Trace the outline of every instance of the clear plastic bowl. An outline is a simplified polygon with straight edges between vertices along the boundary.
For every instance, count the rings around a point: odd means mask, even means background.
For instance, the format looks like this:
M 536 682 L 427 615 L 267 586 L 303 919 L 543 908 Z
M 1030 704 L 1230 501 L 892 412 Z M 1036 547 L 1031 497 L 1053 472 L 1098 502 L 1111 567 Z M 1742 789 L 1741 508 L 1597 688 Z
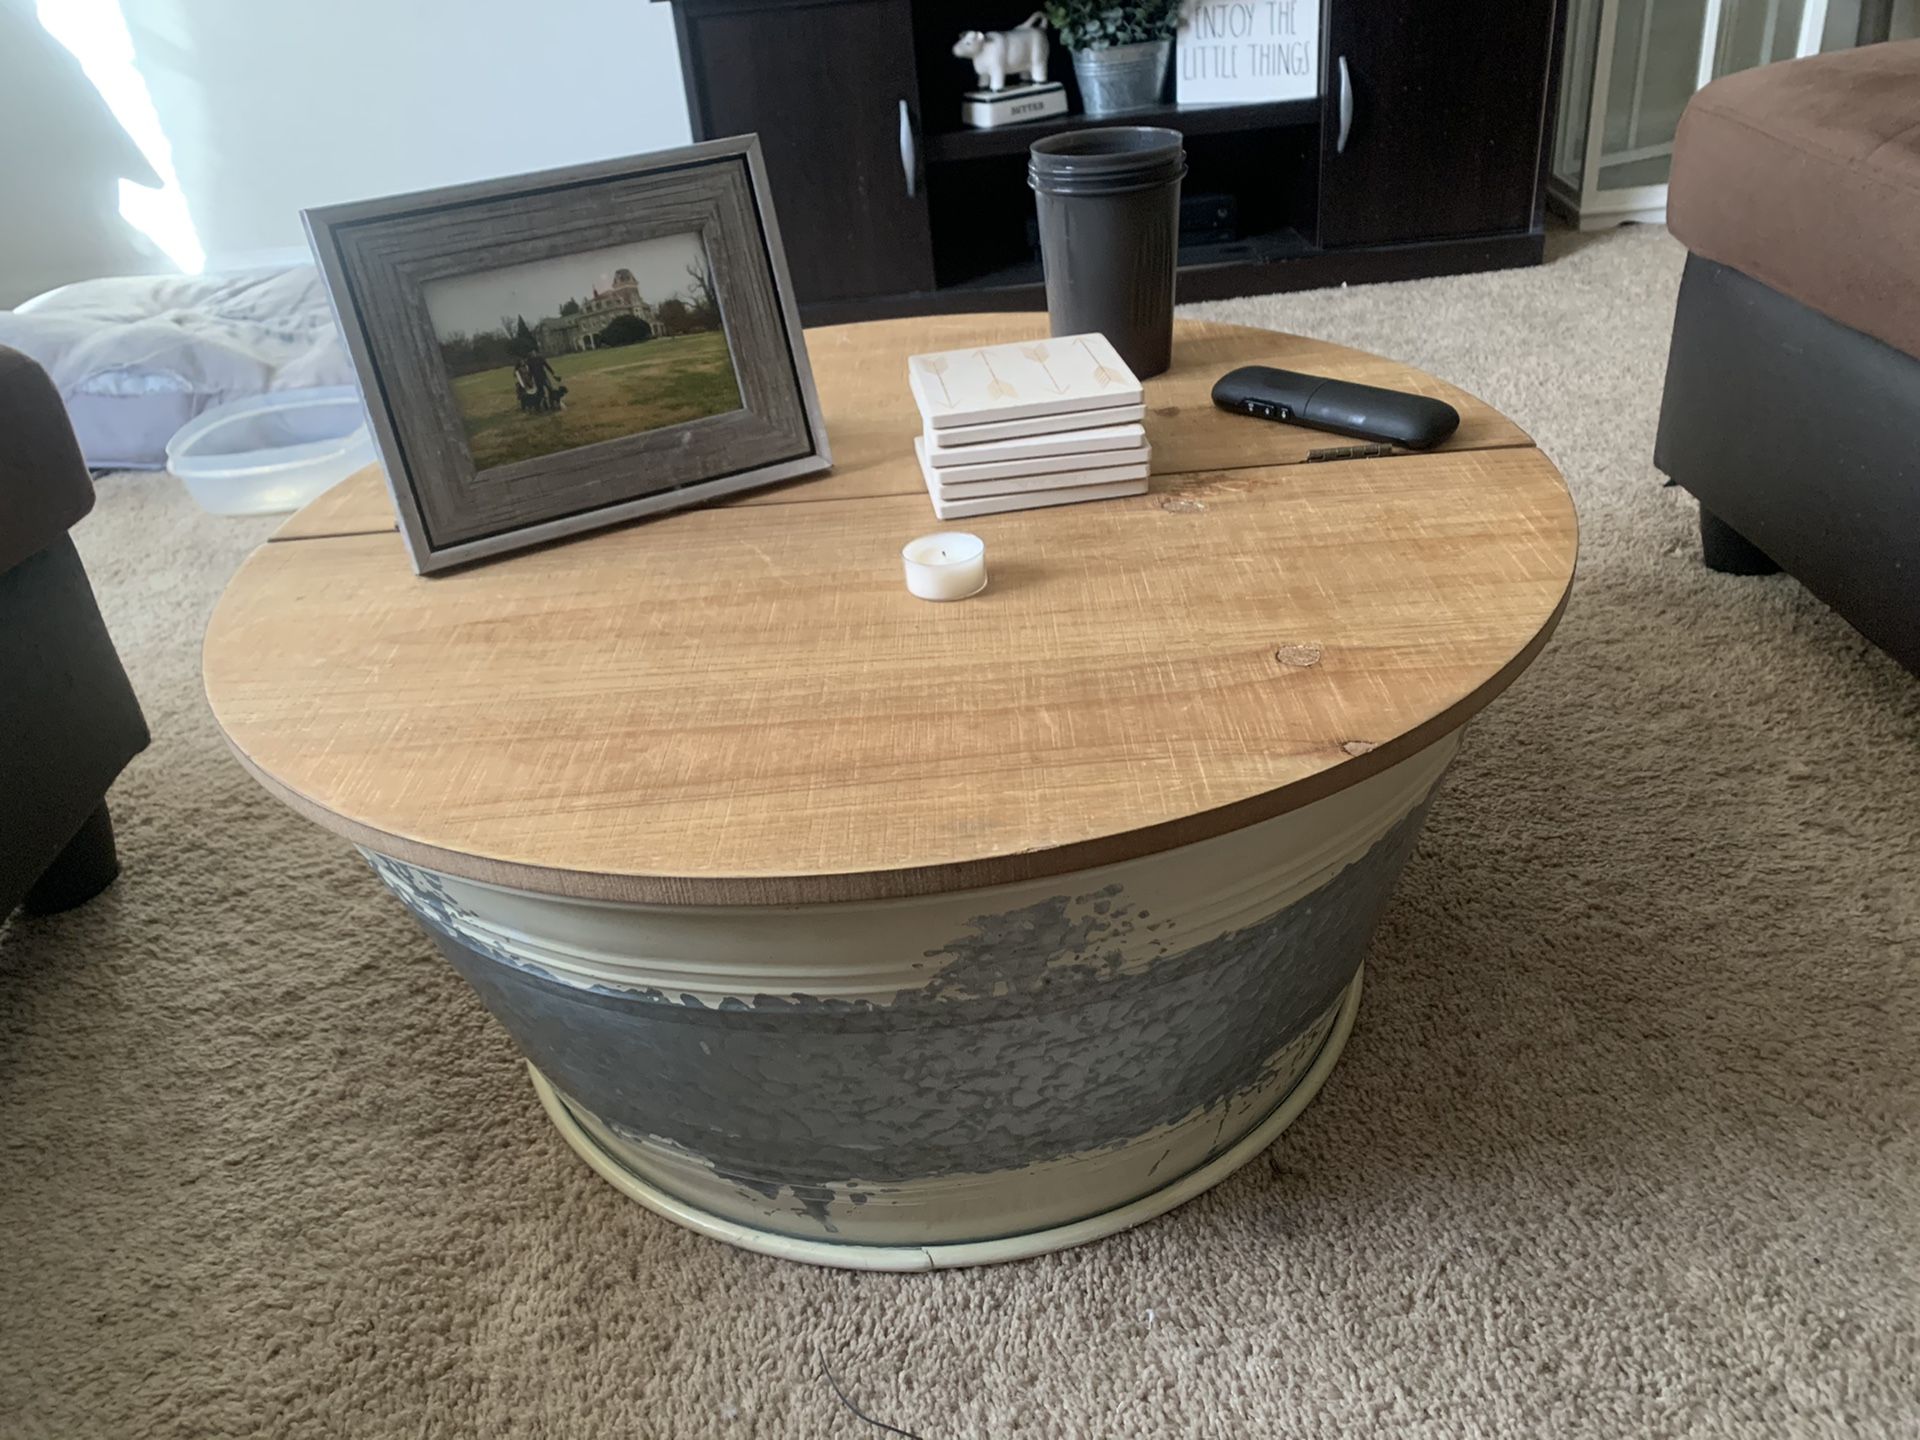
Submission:
M 375 458 L 356 388 L 345 386 L 283 391 L 212 407 L 181 428 L 166 445 L 168 471 L 182 480 L 197 503 L 207 511 L 228 516 L 294 511 Z

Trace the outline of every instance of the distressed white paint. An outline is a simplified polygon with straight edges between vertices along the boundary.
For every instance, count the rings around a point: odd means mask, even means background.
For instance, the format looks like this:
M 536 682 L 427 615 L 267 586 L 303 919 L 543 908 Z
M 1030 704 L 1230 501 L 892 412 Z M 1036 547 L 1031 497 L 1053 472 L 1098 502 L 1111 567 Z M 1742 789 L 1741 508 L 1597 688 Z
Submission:
M 852 1263 L 866 1249 L 966 1244 L 974 1236 L 1030 1237 L 1122 1209 L 1132 1202 L 1177 1185 L 1222 1150 L 1259 1128 L 1296 1089 L 1327 1048 L 1349 997 L 1357 998 L 1358 980 L 1310 1029 L 1277 1051 L 1259 1085 L 1134 1138 L 1122 1146 L 1075 1153 L 1013 1171 L 943 1177 L 863 1188 L 861 1204 L 837 1198 L 827 1208 L 838 1238 L 826 1238 L 814 1217 L 787 1192 L 769 1199 L 718 1180 L 702 1159 L 651 1140 L 637 1144 L 562 1097 L 535 1068 L 535 1083 L 549 1114 L 578 1153 L 604 1177 L 617 1169 L 637 1183 L 628 1193 L 659 1211 L 651 1197 L 676 1196 L 694 1212 L 766 1238 L 767 1243 L 748 1247 L 787 1254 L 786 1242 L 800 1242 L 821 1263 Z M 1023 1254 L 1056 1247 L 1026 1239 Z
M 548 1114 L 568 1143 L 597 1173 L 625 1195 L 658 1214 L 699 1233 L 751 1250 L 780 1258 L 839 1268 L 874 1271 L 918 1271 L 1010 1262 L 1092 1242 L 1153 1219 L 1202 1194 L 1256 1158 L 1284 1132 L 1325 1083 L 1351 1032 L 1361 993 L 1361 977 L 1356 974 L 1309 1065 L 1260 1123 L 1223 1151 L 1183 1174 L 1161 1166 L 1175 1177 L 1126 1202 L 1071 1220 L 1018 1230 L 987 1240 L 952 1242 L 922 1237 L 919 1243 L 849 1244 L 792 1235 L 721 1215 L 687 1201 L 648 1180 L 605 1148 L 537 1071 L 530 1066 L 535 1090 Z M 1060 1177 L 1049 1168 L 1046 1181 L 1054 1184 Z
M 809 907 L 670 907 L 627 905 L 533 894 L 425 872 L 374 855 L 369 858 L 403 900 L 480 956 L 592 992 L 654 997 L 712 1012 L 788 995 L 890 1008 L 903 995 L 921 992 L 941 969 L 940 948 L 981 916 L 1005 916 L 1065 895 L 1124 894 L 1130 907 L 1170 922 L 1182 954 L 1306 902 L 1410 815 L 1427 798 L 1458 746 L 1458 731 L 1405 761 L 1306 807 L 1207 841 L 1093 870 L 972 892 Z M 773 1253 L 863 1268 L 911 1268 L 1005 1258 L 1087 1239 L 1148 1217 L 1230 1173 L 1224 1157 L 1251 1158 L 1248 1137 L 1277 1134 L 1275 1116 L 1295 1113 L 1333 1061 L 1357 992 L 1357 976 L 1331 1008 L 1260 1061 L 1254 1083 L 1197 1103 L 1191 1111 L 1145 1132 L 1009 1169 L 787 1188 L 722 1173 L 709 1160 L 640 1127 L 610 1124 L 536 1074 L 536 1087 L 560 1130 L 596 1170 L 642 1203 L 706 1233 Z M 1101 937 L 1102 976 L 1123 977 L 1148 972 L 1167 945 L 1143 926 Z M 783 1024 L 810 1024 L 804 1015 L 785 1013 Z
M 434 881 L 455 909 L 443 919 L 463 942 L 484 953 L 502 953 L 574 984 L 693 996 L 708 1007 L 769 992 L 888 1004 L 899 991 L 923 986 L 932 976 L 914 960 L 982 914 L 1009 912 L 1062 893 L 1088 892 L 1119 883 L 1137 905 L 1180 920 L 1180 941 L 1189 946 L 1238 930 L 1313 891 L 1364 853 L 1428 794 L 1458 747 L 1457 731 L 1405 761 L 1320 801 L 1235 832 L 1177 849 L 1073 874 L 963 892 L 870 902 L 788 907 L 630 905 L 537 894 L 441 874 Z M 386 881 L 415 909 L 428 902 L 412 890 L 407 869 L 367 852 Z M 1122 940 L 1124 972 L 1144 968 L 1154 956 L 1150 935 L 1140 933 Z

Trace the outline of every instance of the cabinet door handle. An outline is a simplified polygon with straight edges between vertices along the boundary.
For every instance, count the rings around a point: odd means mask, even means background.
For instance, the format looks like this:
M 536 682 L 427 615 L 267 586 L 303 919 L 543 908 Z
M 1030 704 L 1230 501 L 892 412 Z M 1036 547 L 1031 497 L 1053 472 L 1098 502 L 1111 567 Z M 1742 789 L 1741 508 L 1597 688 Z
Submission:
M 911 115 L 907 101 L 903 98 L 899 103 L 899 149 L 905 184 L 905 193 L 908 198 L 915 198 L 917 190 L 917 148 Z
M 1339 90 L 1338 105 L 1339 125 L 1336 143 L 1336 153 L 1344 153 L 1349 137 L 1353 116 L 1353 94 L 1349 68 L 1345 55 L 1338 57 Z

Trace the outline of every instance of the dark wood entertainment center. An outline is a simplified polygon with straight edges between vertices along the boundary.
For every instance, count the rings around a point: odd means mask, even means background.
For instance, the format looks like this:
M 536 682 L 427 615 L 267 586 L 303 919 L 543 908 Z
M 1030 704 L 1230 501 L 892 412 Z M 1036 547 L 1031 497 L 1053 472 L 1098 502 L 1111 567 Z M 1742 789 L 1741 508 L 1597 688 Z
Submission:
M 694 139 L 760 134 L 796 291 L 807 323 L 953 311 L 1042 307 L 1041 269 L 1027 227 L 1035 206 L 1026 182 L 1026 147 L 1039 136 L 1091 124 L 1157 124 L 1184 132 L 1190 164 L 1185 194 L 1230 197 L 1232 229 L 1182 238 L 1178 298 L 1185 300 L 1531 265 L 1542 258 L 1547 140 L 1563 15 L 1562 0 L 1323 0 L 1322 47 L 1326 77 L 1319 99 L 1219 106 L 1163 106 L 1097 121 L 1082 114 L 1069 57 L 1057 48 L 1049 77 L 1066 82 L 1072 114 L 984 131 L 959 124 L 960 93 L 974 86 L 970 65 L 949 53 L 962 30 L 1013 26 L 1034 9 L 1034 0 L 672 0 Z

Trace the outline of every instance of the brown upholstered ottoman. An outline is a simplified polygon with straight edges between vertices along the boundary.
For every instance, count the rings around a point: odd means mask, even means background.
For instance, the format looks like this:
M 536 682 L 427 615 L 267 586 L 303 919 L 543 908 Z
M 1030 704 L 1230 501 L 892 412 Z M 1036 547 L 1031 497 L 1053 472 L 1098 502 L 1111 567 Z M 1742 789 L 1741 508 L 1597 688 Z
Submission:
M 1920 253 L 1920 40 L 1782 63 L 1719 79 L 1693 97 L 1676 138 L 1668 225 L 1691 251 L 1683 276 L 1655 455 L 1656 465 L 1700 500 L 1704 558 L 1712 568 L 1747 573 L 1786 569 L 1908 668 L 1920 673 Z

